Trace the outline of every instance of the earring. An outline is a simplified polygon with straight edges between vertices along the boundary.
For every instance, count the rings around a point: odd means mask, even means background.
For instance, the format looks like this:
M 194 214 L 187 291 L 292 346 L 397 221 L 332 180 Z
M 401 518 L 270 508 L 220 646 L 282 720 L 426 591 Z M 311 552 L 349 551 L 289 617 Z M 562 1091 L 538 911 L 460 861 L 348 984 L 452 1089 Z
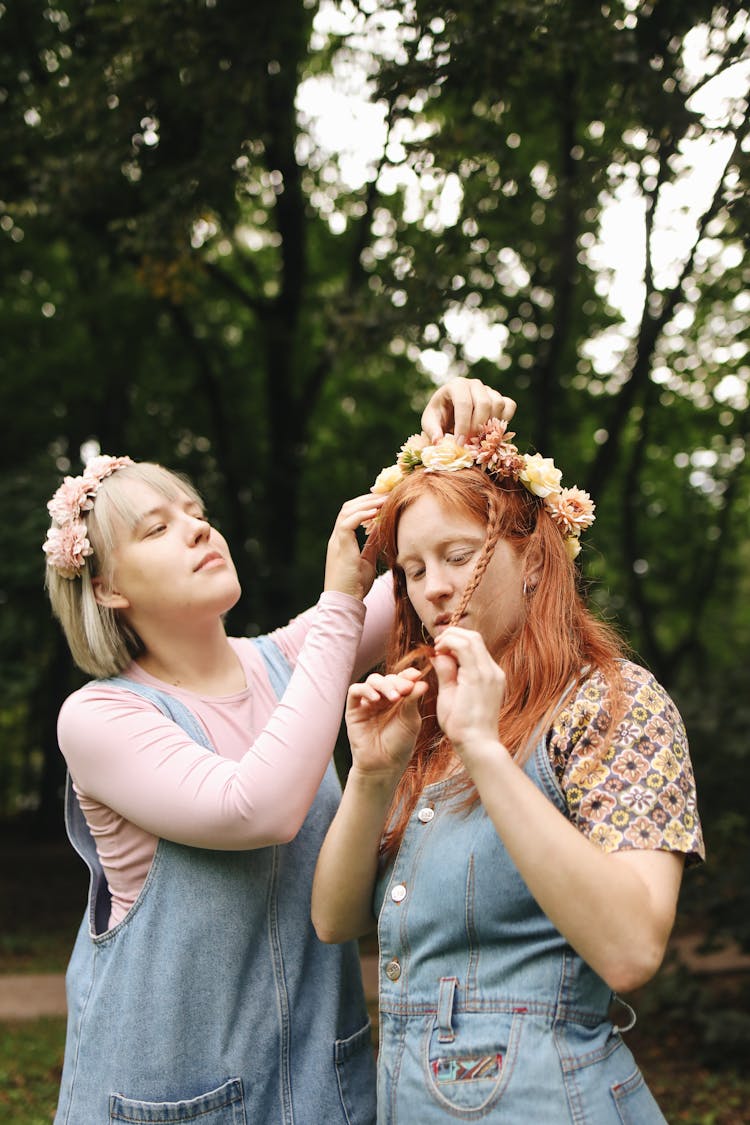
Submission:
M 433 639 L 425 629 L 424 623 L 421 623 L 421 634 L 423 642 L 426 645 L 431 646 L 433 642 Z
M 526 577 L 523 580 L 522 592 L 522 596 L 525 598 L 528 594 L 528 587 Z

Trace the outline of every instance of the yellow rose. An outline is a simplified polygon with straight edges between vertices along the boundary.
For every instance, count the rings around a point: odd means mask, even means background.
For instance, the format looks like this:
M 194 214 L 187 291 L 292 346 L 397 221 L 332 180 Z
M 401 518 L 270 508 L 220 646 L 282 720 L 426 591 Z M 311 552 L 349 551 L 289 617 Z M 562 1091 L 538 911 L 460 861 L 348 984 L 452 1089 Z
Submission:
M 464 446 L 457 443 L 452 435 L 445 435 L 437 444 L 425 447 L 421 453 L 422 464 L 427 469 L 435 471 L 453 471 L 472 466 L 475 462 L 473 451 Z
M 564 543 L 568 556 L 571 560 L 575 560 L 580 552 L 581 548 L 580 539 L 575 536 L 565 536 Z
M 554 492 L 560 492 L 561 471 L 555 467 L 553 459 L 544 457 L 539 453 L 524 456 L 524 467 L 519 474 L 519 479 L 532 493 L 542 498 Z
M 388 494 L 402 480 L 404 475 L 399 465 L 395 464 L 381 470 L 370 490 L 373 494 Z

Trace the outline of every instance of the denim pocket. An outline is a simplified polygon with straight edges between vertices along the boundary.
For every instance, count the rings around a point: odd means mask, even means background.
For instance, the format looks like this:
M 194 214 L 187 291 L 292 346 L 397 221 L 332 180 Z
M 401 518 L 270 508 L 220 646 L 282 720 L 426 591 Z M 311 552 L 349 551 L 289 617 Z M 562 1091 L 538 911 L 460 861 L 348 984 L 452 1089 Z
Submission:
M 371 1035 L 371 1027 L 369 1022 L 347 1039 L 334 1041 L 334 1059 L 340 1098 L 347 1125 L 373 1125 L 376 1118 L 375 1086 L 376 1080 L 374 1054 Z
M 109 1125 L 120 1123 L 127 1125 L 159 1125 L 165 1123 L 179 1124 L 197 1122 L 201 1125 L 247 1125 L 242 1079 L 231 1079 L 220 1087 L 190 1099 L 166 1102 L 154 1102 L 128 1098 L 118 1094 L 111 1094 L 109 1101 Z
M 450 1040 L 441 1032 L 437 1019 L 430 1024 L 423 1045 L 422 1068 L 430 1094 L 444 1109 L 460 1117 L 482 1116 L 501 1098 L 509 1083 L 518 1053 L 522 1017 L 516 1014 L 454 1012 Z
M 619 1118 L 623 1125 L 667 1125 L 666 1120 L 663 1116 L 640 1071 L 636 1070 L 624 1081 L 613 1086 L 611 1090 Z

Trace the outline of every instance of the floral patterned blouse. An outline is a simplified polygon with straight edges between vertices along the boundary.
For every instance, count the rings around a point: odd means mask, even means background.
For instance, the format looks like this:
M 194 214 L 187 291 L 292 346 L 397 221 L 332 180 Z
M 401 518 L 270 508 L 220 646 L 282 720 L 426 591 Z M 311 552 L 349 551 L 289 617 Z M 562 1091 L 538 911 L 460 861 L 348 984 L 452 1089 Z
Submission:
M 683 722 L 672 700 L 650 672 L 632 662 L 621 662 L 625 711 L 604 754 L 600 752 L 609 720 L 605 679 L 597 673 L 581 685 L 576 694 L 559 713 L 549 735 L 549 755 L 567 802 L 572 822 L 606 852 L 628 849 L 666 850 L 685 854 L 690 864 L 706 857 L 697 806 L 695 783 Z

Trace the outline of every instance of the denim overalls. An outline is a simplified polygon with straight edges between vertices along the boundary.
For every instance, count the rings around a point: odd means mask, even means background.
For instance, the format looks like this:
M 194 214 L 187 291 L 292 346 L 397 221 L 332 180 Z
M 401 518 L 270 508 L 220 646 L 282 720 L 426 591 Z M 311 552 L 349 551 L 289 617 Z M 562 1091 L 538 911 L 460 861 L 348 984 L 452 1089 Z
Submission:
M 102 1125 L 170 1122 L 208 1125 L 371 1125 L 375 1118 L 373 1057 L 356 945 L 329 946 L 318 942 L 310 922 L 310 890 L 317 854 L 341 795 L 334 767 L 330 765 L 298 837 L 287 845 L 237 852 L 203 850 L 160 840 L 144 888 L 125 918 L 111 930 L 105 930 L 109 913 L 108 891 L 85 820 L 69 783 L 66 817 L 70 838 L 91 869 L 89 911 L 82 923 L 67 973 L 68 1023 L 64 1068 L 56 1125 Z M 180 701 L 138 683 L 119 679 L 112 681 L 151 700 L 201 744 L 212 750 L 202 726 Z M 274 643 L 263 637 L 259 642 L 276 695 L 282 693 L 291 671 Z
M 456 809 L 463 799 L 451 793 L 449 781 L 427 786 L 420 796 L 396 858 L 376 887 L 380 950 L 380 1048 L 378 1064 L 378 1122 L 382 1125 L 427 1125 L 452 1121 L 512 1123 L 516 1125 L 664 1125 L 665 1121 L 608 1013 L 613 994 L 603 980 L 579 957 L 541 911 L 507 853 L 481 803 L 467 813 Z M 563 813 L 567 808 L 541 737 L 525 769 L 532 780 Z

